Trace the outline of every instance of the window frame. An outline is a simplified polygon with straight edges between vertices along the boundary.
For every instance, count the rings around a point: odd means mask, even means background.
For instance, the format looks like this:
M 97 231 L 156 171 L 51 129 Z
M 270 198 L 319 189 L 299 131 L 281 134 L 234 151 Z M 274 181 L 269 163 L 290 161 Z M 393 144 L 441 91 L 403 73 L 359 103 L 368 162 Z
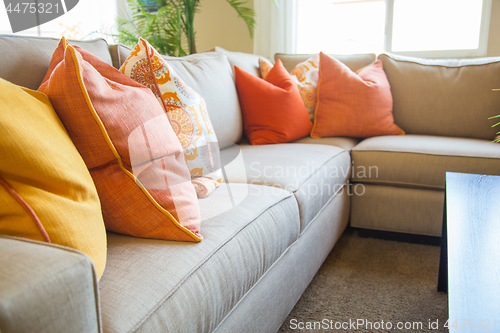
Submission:
M 385 40 L 385 44 L 384 48 L 386 52 L 405 56 L 409 56 L 425 58 L 456 58 L 479 57 L 485 57 L 487 54 L 489 29 L 492 1 L 490 0 L 483 0 L 480 31 L 478 48 L 474 49 L 446 50 L 420 51 L 396 51 L 392 50 L 393 16 L 394 17 L 394 0 L 386 0 L 386 19 Z

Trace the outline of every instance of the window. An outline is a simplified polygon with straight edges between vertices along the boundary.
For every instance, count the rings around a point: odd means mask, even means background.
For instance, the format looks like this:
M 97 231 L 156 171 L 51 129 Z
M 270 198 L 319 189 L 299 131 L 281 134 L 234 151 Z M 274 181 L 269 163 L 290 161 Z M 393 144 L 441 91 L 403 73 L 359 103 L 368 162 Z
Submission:
M 322 51 L 326 53 L 339 54 L 364 53 L 378 53 L 383 52 L 384 48 L 385 15 L 386 9 L 385 0 L 346 0 L 342 1 L 322 0 L 297 0 L 296 49 L 297 53 L 315 53 Z
M 36 27 L 22 31 L 16 34 L 23 35 L 57 37 L 63 36 L 73 39 L 89 39 L 101 37 L 112 41 L 111 35 L 115 25 L 117 8 L 116 1 L 80 0 L 74 8 L 63 15 L 51 21 Z M 12 31 L 6 10 L 4 6 L 0 3 L 0 33 L 11 35 Z
M 388 25 L 387 50 L 394 53 L 407 54 L 428 57 L 438 57 L 442 55 L 457 57 L 476 56 L 482 56 L 486 55 L 487 34 L 489 23 L 489 11 L 491 7 L 491 1 L 475 0 L 393 0 L 388 2 Z
M 391 52 L 400 54 L 427 57 L 453 57 L 486 56 L 488 38 L 489 16 L 491 8 L 491 0 L 296 0 L 296 53 L 315 53 L 321 51 L 338 54 Z

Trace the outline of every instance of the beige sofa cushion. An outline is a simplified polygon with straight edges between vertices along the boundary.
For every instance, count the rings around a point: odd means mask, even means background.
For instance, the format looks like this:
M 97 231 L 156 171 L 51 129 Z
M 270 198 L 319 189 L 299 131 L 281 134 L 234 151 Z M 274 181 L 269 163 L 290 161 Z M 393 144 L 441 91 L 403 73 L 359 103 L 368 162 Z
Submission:
M 128 57 L 130 55 L 131 49 L 131 48 L 121 44 L 112 44 L 110 45 L 109 46 L 109 52 L 112 60 L 112 64 L 115 68 L 119 69 L 123 63 Z
M 38 88 L 46 73 L 53 53 L 59 43 L 59 39 L 53 38 L 4 35 L 0 35 L 0 59 L 2 59 L 2 64 L 0 67 L 0 77 L 15 84 L 20 85 L 35 90 Z M 103 39 L 96 39 L 88 41 L 74 41 L 70 40 L 70 43 L 81 47 L 85 50 L 97 56 L 109 64 L 113 64 L 109 53 L 107 42 Z
M 242 168 L 238 164 L 228 165 L 225 170 L 227 174 L 232 175 L 231 182 L 238 183 L 247 182 L 251 184 L 265 185 L 274 188 L 284 189 L 291 192 L 295 195 L 299 206 L 301 226 L 302 232 L 310 222 L 336 193 L 343 190 L 343 186 L 350 177 L 350 156 L 348 152 L 338 147 L 326 145 L 298 144 L 279 144 L 255 146 L 243 144 L 239 146 L 244 163 L 246 175 L 240 173 L 233 168 Z M 226 150 L 221 152 L 221 160 L 225 159 Z
M 219 52 L 223 52 L 228 58 L 231 65 L 233 69 L 235 65 L 243 70 L 255 76 L 260 77 L 259 64 L 259 58 L 263 58 L 261 56 L 247 53 L 229 51 L 217 46 L 214 49 L 214 51 Z
M 495 137 L 495 129 L 490 128 L 495 122 L 487 118 L 500 114 L 500 92 L 493 92 L 492 88 L 500 88 L 500 57 L 493 58 L 439 60 L 421 59 L 382 54 L 378 56 L 382 61 L 390 84 L 394 102 L 393 111 L 395 122 L 408 134 L 438 135 L 456 137 L 464 137 L 491 140 Z
M 351 70 L 356 71 L 374 62 L 376 57 L 375 54 L 353 54 L 351 55 L 329 55 L 340 61 L 347 65 Z M 314 55 L 312 54 L 290 54 L 279 53 L 275 54 L 275 60 L 280 59 L 287 70 L 290 71 L 299 63 L 304 61 Z
M 412 187 L 443 190 L 445 185 L 445 175 L 446 171 L 481 174 L 500 175 L 500 144 L 490 143 L 486 140 L 415 135 L 408 135 L 404 136 L 386 136 L 370 138 L 363 141 L 352 149 L 353 167 L 353 176 L 352 181 L 373 184 L 381 184 L 408 187 Z
M 296 199 L 288 191 L 266 188 L 256 189 L 257 185 L 233 184 L 232 191 L 237 197 L 239 192 L 248 193 L 246 199 L 234 207 L 220 195 L 224 194 L 223 185 L 208 197 L 200 200 L 204 240 L 197 244 L 137 238 L 110 233 L 108 241 L 108 265 L 100 283 L 103 332 L 212 332 L 246 294 L 298 238 L 300 229 Z M 205 220 L 206 215 L 214 216 Z

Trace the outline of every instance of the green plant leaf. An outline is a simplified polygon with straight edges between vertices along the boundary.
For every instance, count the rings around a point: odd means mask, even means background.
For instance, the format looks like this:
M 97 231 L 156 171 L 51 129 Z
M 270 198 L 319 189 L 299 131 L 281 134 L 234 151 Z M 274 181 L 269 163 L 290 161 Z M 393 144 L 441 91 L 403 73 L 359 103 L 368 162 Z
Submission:
M 184 41 L 182 31 L 182 27 L 179 8 L 173 4 L 164 0 L 156 0 L 156 5 L 152 6 L 150 1 L 145 7 L 144 3 L 137 0 L 127 0 L 131 15 L 128 19 L 118 19 L 118 34 L 114 36 L 116 41 L 132 47 L 136 45 L 140 36 L 145 39 L 162 54 L 166 54 L 174 56 L 182 56 L 186 54 L 183 48 Z
M 182 56 L 188 53 L 184 50 L 189 50 L 189 53 L 196 53 L 194 23 L 194 16 L 199 10 L 199 6 L 200 0 L 127 0 L 127 4 L 130 11 L 129 17 L 117 20 L 118 26 L 118 34 L 114 35 L 115 41 L 128 46 L 134 47 L 140 37 L 145 39 L 162 54 L 174 56 Z M 256 15 L 254 10 L 246 6 L 249 1 L 241 0 L 226 0 L 235 9 L 238 15 L 245 21 L 252 39 L 256 23 L 255 18 Z M 278 0 L 271 0 L 278 6 Z
M 489 120 L 497 118 L 500 118 L 500 115 L 495 115 L 497 116 L 493 116 L 488 118 Z M 499 123 L 497 123 L 491 126 L 494 127 L 500 125 L 500 121 Z
M 256 23 L 255 18 L 256 15 L 254 10 L 250 8 L 245 6 L 247 3 L 247 1 L 229 0 L 226 1 L 237 11 L 239 17 L 240 17 L 244 20 L 247 25 L 250 35 L 253 39 L 253 34 L 255 27 Z M 276 4 L 278 3 L 274 0 L 273 0 Z

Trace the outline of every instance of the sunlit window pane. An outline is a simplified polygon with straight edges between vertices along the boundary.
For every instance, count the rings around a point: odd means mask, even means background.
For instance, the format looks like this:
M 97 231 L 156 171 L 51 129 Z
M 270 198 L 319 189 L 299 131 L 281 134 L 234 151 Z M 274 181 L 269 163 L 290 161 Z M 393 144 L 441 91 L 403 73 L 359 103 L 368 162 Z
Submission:
M 64 36 L 67 38 L 82 39 L 92 32 L 99 30 L 99 13 L 95 7 L 96 4 L 91 1 L 80 1 L 76 7 L 62 16 L 41 26 L 42 30 L 44 36 L 48 36 L 57 37 Z
M 467 49 L 477 49 L 479 45 L 480 26 L 483 0 L 394 0 L 392 50 L 396 52 L 409 51 L 458 50 Z
M 383 52 L 384 46 L 385 16 L 385 0 L 345 0 L 341 1 L 325 0 L 298 0 L 297 17 L 297 53 L 316 53 L 320 51 L 338 54 L 365 53 L 367 52 L 378 53 Z

